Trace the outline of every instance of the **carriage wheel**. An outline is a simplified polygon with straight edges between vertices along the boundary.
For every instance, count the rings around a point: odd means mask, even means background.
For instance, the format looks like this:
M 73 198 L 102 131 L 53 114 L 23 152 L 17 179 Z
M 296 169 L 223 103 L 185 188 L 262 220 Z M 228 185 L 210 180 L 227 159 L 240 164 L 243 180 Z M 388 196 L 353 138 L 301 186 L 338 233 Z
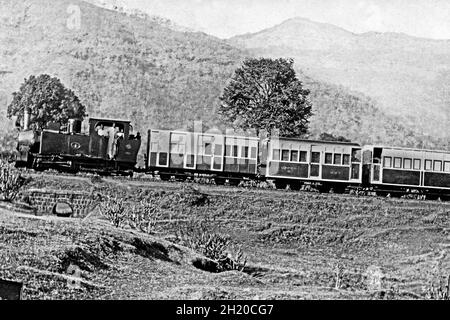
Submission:
M 280 189 L 282 190 L 286 189 L 287 185 L 287 183 L 283 181 L 279 181 L 277 180 L 274 182 L 276 189 Z
M 226 179 L 217 177 L 215 178 L 214 178 L 216 186 L 217 185 L 224 185 L 226 181 Z
M 229 185 L 232 186 L 238 186 L 240 184 L 240 180 L 238 179 L 234 179 L 230 178 L 229 180 L 228 178 Z
M 290 185 L 290 189 L 294 191 L 299 191 L 301 188 L 301 184 L 299 183 L 291 183 Z
M 161 180 L 164 181 L 169 181 L 171 179 L 171 175 L 169 174 L 164 173 L 160 173 L 159 175 Z

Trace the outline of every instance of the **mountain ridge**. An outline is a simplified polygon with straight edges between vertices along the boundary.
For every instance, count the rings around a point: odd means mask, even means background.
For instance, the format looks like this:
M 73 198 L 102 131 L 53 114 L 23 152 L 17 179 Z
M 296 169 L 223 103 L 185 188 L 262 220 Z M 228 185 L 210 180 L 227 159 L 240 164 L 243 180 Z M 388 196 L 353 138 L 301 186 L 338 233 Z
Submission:
M 271 28 L 256 33 L 228 38 L 229 43 L 239 48 L 248 50 L 256 56 L 279 57 L 291 57 L 298 63 L 298 68 L 304 71 L 312 78 L 348 88 L 372 97 L 387 115 L 405 117 L 407 125 L 438 136 L 448 137 L 446 130 L 450 123 L 450 97 L 448 87 L 450 87 L 450 39 L 443 40 L 420 38 L 400 33 L 388 33 L 370 32 L 357 34 L 329 24 L 318 23 L 308 19 L 299 18 L 288 20 Z
M 227 42 L 200 32 L 186 32 L 176 31 L 149 20 L 102 8 L 77 0 L 27 0 L 20 2 L 9 0 L 0 0 L 3 9 L 0 13 L 0 72 L 0 100 L 10 99 L 12 92 L 17 91 L 23 80 L 33 74 L 47 73 L 60 78 L 65 85 L 73 89 L 87 109 L 88 116 L 128 118 L 143 132 L 149 128 L 162 129 L 186 129 L 195 120 L 202 120 L 206 128 L 217 127 L 223 130 L 226 126 L 218 117 L 219 96 L 235 70 L 245 58 L 254 56 L 249 50 L 236 48 Z M 311 120 L 311 132 L 314 137 L 324 132 L 345 136 L 359 143 L 380 142 L 392 144 L 399 141 L 404 146 L 415 146 L 425 138 L 398 124 L 397 118 L 386 117 L 373 101 L 364 96 L 349 92 L 344 88 L 304 76 L 303 70 L 298 69 L 300 78 L 311 92 L 314 116 Z M 71 16 L 67 9 L 72 5 L 80 6 L 81 22 L 79 29 L 68 28 L 67 19 Z M 9 127 L 2 129 L 4 140 L 14 121 L 8 121 Z M 3 119 L 6 114 L 6 102 L 0 110 Z M 3 142 L 12 147 L 15 141 Z M 430 147 L 440 142 L 430 141 Z

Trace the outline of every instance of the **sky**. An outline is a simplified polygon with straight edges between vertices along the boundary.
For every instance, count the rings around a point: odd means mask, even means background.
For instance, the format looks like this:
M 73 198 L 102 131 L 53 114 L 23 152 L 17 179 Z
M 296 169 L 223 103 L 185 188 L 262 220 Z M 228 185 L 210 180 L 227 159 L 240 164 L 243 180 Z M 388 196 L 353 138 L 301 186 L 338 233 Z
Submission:
M 126 4 L 130 8 L 137 8 L 149 14 L 168 18 L 178 24 L 222 38 L 227 38 L 235 35 L 259 31 L 273 26 L 293 17 L 301 17 L 320 22 L 330 23 L 356 33 L 361 33 L 370 31 L 387 32 L 402 32 L 413 36 L 437 39 L 450 39 L 450 0 L 109 0 Z

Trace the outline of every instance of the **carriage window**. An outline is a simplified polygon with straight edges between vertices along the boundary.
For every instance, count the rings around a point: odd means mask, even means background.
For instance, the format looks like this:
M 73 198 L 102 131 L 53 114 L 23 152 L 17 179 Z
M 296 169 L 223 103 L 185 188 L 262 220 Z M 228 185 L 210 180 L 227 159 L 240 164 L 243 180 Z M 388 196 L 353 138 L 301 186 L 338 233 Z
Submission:
M 183 135 L 172 133 L 170 139 L 170 153 L 180 154 L 184 154 L 185 152 L 185 142 L 186 137 Z
M 432 161 L 430 160 L 425 160 L 425 170 L 431 170 L 432 168 Z
M 384 168 L 391 168 L 392 166 L 392 158 L 390 157 L 384 157 L 384 165 L 383 163 Z
M 361 162 L 361 154 L 362 156 L 361 150 L 356 149 L 352 149 L 352 162 Z
M 450 172 L 450 162 L 446 161 L 444 163 L 444 171 L 446 172 Z
M 404 159 L 403 168 L 406 169 L 411 169 L 412 167 L 412 159 L 406 158 Z
M 154 152 L 158 151 L 158 149 L 159 143 L 157 142 L 151 142 L 151 151 Z
M 289 161 L 289 159 L 290 151 L 288 150 L 282 150 L 281 162 L 282 161 Z
M 225 156 L 230 157 L 237 157 L 238 147 L 239 146 L 233 145 L 225 145 Z
M 341 154 L 335 154 L 334 157 L 334 164 L 337 165 L 341 165 L 341 162 L 342 158 Z
M 325 153 L 325 164 L 332 164 L 332 153 Z
M 164 152 L 160 153 L 159 154 L 159 160 L 158 164 L 161 166 L 166 166 L 168 161 L 168 154 Z
M 247 146 L 242 146 L 241 151 L 241 157 L 244 158 L 248 158 L 249 156 L 249 147 Z
M 297 150 L 292 150 L 291 153 L 291 159 L 290 161 L 294 162 L 298 162 L 298 155 L 299 155 Z
M 402 166 L 402 158 L 395 157 L 394 160 L 394 168 L 401 168 Z
M 255 147 L 251 147 L 251 158 L 256 159 L 257 155 L 257 148 Z
M 227 157 L 231 156 L 232 148 L 232 146 L 230 145 L 225 145 L 225 156 L 229 156 Z
M 232 156 L 234 157 L 238 157 L 238 147 L 237 145 L 233 145 L 233 151 Z
M 279 161 L 280 159 L 280 149 L 273 149 L 272 160 L 274 160 Z
M 350 161 L 350 155 L 348 154 L 344 154 L 343 157 L 343 165 L 349 165 Z
M 170 152 L 173 153 L 180 154 L 184 154 L 185 150 L 185 146 L 184 143 L 180 143 L 177 141 L 173 141 L 175 142 L 171 142 L 170 147 Z
M 204 143 L 204 155 L 211 155 L 212 153 L 212 143 Z
M 217 156 L 221 156 L 222 154 L 222 145 L 215 145 L 214 151 L 214 155 Z
M 307 151 L 300 151 L 300 162 L 307 162 Z
M 311 163 L 320 163 L 320 152 L 312 152 L 311 157 Z
M 436 161 L 438 160 L 434 161 L 434 166 L 433 170 L 436 171 L 442 171 L 442 161 Z
M 421 168 L 421 160 L 419 159 L 414 159 L 414 169 L 416 170 L 420 170 Z
M 186 167 L 192 168 L 195 167 L 195 155 L 192 154 L 188 154 L 186 158 Z

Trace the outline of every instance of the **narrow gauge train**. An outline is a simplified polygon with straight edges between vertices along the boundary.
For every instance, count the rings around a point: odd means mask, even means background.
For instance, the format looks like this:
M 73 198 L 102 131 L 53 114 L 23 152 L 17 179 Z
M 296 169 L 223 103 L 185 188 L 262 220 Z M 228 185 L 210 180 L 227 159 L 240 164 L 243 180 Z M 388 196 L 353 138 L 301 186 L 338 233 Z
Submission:
M 132 134 L 132 127 L 129 121 L 93 118 L 89 119 L 88 133 L 81 133 L 82 124 L 81 120 L 70 119 L 68 125 L 63 127 L 55 123 L 49 124 L 47 129 L 39 130 L 29 127 L 29 114 L 24 114 L 23 130 L 19 132 L 17 149 L 16 166 L 32 168 L 36 170 L 43 170 L 52 168 L 71 172 L 90 171 L 102 174 L 111 174 L 111 173 L 132 175 L 135 169 L 137 155 L 140 148 L 141 141 L 138 136 Z
M 273 138 L 269 140 L 262 140 L 257 138 L 216 133 L 191 132 L 167 130 L 149 130 L 145 155 L 145 168 L 136 168 L 137 158 L 141 143 L 139 134 L 133 135 L 130 121 L 93 118 L 89 119 L 89 128 L 87 133 L 81 133 L 81 122 L 71 119 L 67 128 L 60 129 L 59 125 L 42 130 L 30 129 L 25 115 L 24 128 L 19 134 L 18 148 L 19 156 L 15 165 L 38 169 L 54 168 L 73 172 L 82 171 L 92 171 L 102 174 L 131 174 L 135 171 L 158 174 L 162 180 L 176 179 L 181 180 L 198 175 L 204 175 L 214 179 L 216 184 L 238 185 L 242 180 L 271 180 L 277 188 L 284 189 L 289 185 L 290 189 L 297 190 L 303 185 L 311 185 L 322 191 L 343 192 L 349 188 L 372 190 L 381 194 L 401 195 L 407 193 L 425 194 L 429 198 L 446 197 L 450 196 L 450 152 L 382 146 L 361 146 L 355 143 L 307 140 L 291 138 Z

